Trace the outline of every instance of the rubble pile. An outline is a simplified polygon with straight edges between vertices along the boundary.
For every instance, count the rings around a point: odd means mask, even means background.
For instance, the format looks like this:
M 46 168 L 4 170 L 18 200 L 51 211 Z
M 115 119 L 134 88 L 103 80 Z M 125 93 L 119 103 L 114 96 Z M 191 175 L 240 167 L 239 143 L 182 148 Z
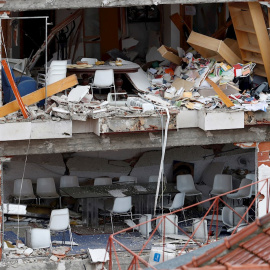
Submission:
M 224 60 L 217 61 L 215 58 L 204 58 L 197 52 L 191 49 L 185 52 L 180 48 L 173 50 L 163 46 L 162 50 L 156 48 L 156 51 L 162 52 L 164 57 L 169 59 L 162 61 L 153 61 L 147 64 L 148 68 L 144 72 L 141 68 L 138 72 L 139 77 L 130 77 L 129 79 L 133 87 L 134 93 L 132 94 L 125 92 L 121 93 L 109 93 L 106 100 L 96 100 L 89 85 L 84 86 L 80 85 L 73 87 L 64 93 L 59 93 L 47 98 L 47 105 L 45 111 L 37 106 L 33 105 L 27 107 L 31 120 L 42 121 L 50 119 L 55 121 L 66 120 L 72 120 L 85 121 L 89 118 L 95 119 L 107 117 L 142 117 L 155 116 L 159 115 L 159 111 L 167 108 L 171 114 L 177 114 L 182 110 L 200 110 L 211 111 L 217 109 L 225 110 L 244 111 L 266 111 L 270 98 L 269 86 L 263 77 L 255 76 L 253 72 L 256 64 L 251 62 L 245 64 L 237 63 L 232 65 Z M 18 111 L 0 119 L 1 123 L 19 121 L 28 121 L 23 119 L 23 115 Z M 140 81 L 144 81 L 147 87 L 136 86 Z M 172 54 L 168 58 L 168 51 Z M 131 62 L 126 61 L 128 65 Z

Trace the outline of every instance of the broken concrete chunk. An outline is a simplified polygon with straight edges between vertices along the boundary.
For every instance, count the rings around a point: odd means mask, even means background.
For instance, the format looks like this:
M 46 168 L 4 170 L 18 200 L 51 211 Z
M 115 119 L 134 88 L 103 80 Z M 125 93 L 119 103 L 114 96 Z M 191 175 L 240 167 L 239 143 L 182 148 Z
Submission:
M 67 97 L 65 96 L 57 97 L 59 96 L 52 96 L 51 99 L 52 100 L 56 102 L 56 103 L 60 105 L 64 105 L 68 103 L 68 101 Z M 62 97 L 66 97 L 67 98 L 64 98 Z
M 28 256 L 32 254 L 33 253 L 33 249 L 32 248 L 28 248 L 24 251 L 24 255 Z
M 16 240 L 16 244 L 17 248 L 21 248 L 25 246 L 23 242 L 20 240 Z
M 51 260 L 55 262 L 56 262 L 58 261 L 58 257 L 54 255 L 53 254 L 50 258 L 50 260 Z
M 86 94 L 81 100 L 81 102 L 88 103 L 92 101 L 93 97 L 93 95 L 91 94 Z
M 70 112 L 69 111 L 64 109 L 60 107 L 53 107 L 52 110 L 54 112 L 65 114 L 70 114 Z
M 92 262 L 96 263 L 99 262 L 105 262 L 109 260 L 109 255 L 107 251 L 105 250 L 107 249 L 92 249 L 88 248 L 87 251 L 88 255 Z
M 56 103 L 51 104 L 53 105 L 48 106 L 46 110 L 45 109 L 45 113 L 49 114 L 52 110 L 52 108 L 57 106 Z
M 86 85 L 88 86 L 77 86 L 71 90 L 68 96 L 68 102 L 80 102 L 85 95 L 89 92 L 90 86 Z

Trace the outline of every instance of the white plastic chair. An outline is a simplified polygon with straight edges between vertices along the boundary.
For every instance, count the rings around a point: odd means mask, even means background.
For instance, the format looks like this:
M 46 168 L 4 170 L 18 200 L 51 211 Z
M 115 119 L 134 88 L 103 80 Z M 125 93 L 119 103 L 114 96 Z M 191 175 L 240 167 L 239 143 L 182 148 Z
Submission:
M 128 197 L 123 197 L 115 198 L 111 209 L 104 209 L 109 212 L 111 219 L 112 230 L 114 234 L 113 216 L 123 216 L 130 217 L 132 221 L 132 197 L 130 196 L 126 196 Z M 105 219 L 106 213 L 104 213 L 104 231 L 105 229 Z
M 235 229 L 234 228 L 239 222 L 241 218 L 239 217 L 240 216 L 242 217 L 243 217 L 247 209 L 247 207 L 245 206 L 235 207 L 234 210 L 235 212 L 226 206 L 222 209 L 222 222 L 223 222 L 225 226 L 229 228 L 227 231 L 231 231 Z M 241 222 L 239 226 L 243 226 L 248 225 L 245 221 L 245 220 L 248 221 L 248 213 L 247 213 L 244 218 Z M 237 214 L 236 213 L 240 214 L 239 215 L 239 216 Z
M 62 79 L 66 78 L 67 66 L 67 60 L 54 60 L 52 61 L 47 73 L 47 77 L 43 74 L 39 73 L 37 78 L 38 82 L 38 85 L 41 87 L 45 87 L 45 83 L 47 83 L 47 85 L 49 85 L 58 81 Z
M 150 176 L 149 177 L 148 181 L 149 183 L 154 182 L 158 182 L 158 175 L 152 175 Z M 163 176 L 164 182 L 167 182 L 167 180 L 166 176 Z
M 79 183 L 78 178 L 77 176 L 65 175 L 63 176 L 61 176 L 60 181 L 60 188 L 67 187 L 79 187 Z
M 252 180 L 245 178 L 241 180 L 240 187 L 238 187 L 243 189 L 240 189 L 236 192 L 229 194 L 227 194 L 228 199 L 239 200 L 239 201 L 245 198 L 251 198 L 252 194 L 252 186 L 249 186 L 245 188 L 242 187 L 252 184 Z
M 95 178 L 94 181 L 94 186 L 103 185 L 112 185 L 112 178 L 105 177 L 101 177 L 99 178 Z
M 137 183 L 137 177 L 132 176 L 128 176 L 124 175 L 125 176 L 120 176 L 119 181 L 119 183 Z
M 186 193 L 177 193 L 174 198 L 173 201 L 172 201 L 166 205 L 163 206 L 163 208 L 167 209 L 171 212 L 175 210 L 180 209 L 184 206 L 185 194 Z
M 38 201 L 40 205 L 40 199 L 51 199 L 58 198 L 59 200 L 59 205 L 61 209 L 61 200 L 59 195 L 56 190 L 54 178 L 38 178 L 37 181 L 37 188 L 36 193 L 38 197 Z
M 98 60 L 95 58 L 83 58 L 82 57 L 81 62 L 87 62 L 89 66 L 90 65 L 94 65 Z
M 60 181 L 60 189 L 62 188 L 69 187 L 79 187 L 79 181 L 77 176 L 65 175 L 63 176 L 61 176 Z M 68 197 L 68 195 L 60 190 L 60 198 L 61 203 L 60 203 L 62 207 L 62 197 Z
M 210 192 L 210 196 L 216 196 L 227 192 L 232 190 L 232 177 L 231 175 L 221 174 L 216 174 L 214 179 L 213 186 L 212 190 Z
M 179 209 L 183 208 L 184 204 L 185 197 L 185 193 L 177 193 L 174 198 L 170 203 L 163 205 L 163 208 L 169 210 L 171 212 L 176 210 Z M 182 212 L 185 222 L 186 221 L 185 214 L 184 215 L 184 210 L 180 211 Z
M 246 178 L 252 180 L 253 183 L 257 181 L 254 179 L 256 178 L 255 174 L 248 174 L 247 173 Z M 252 191 L 252 195 L 255 196 L 256 194 L 256 192 L 255 185 L 258 185 L 256 184 L 252 185 L 251 187 Z
M 198 200 L 197 196 L 199 196 L 203 194 L 195 188 L 194 182 L 193 178 L 191 174 L 187 174 L 185 175 L 178 175 L 177 178 L 177 190 L 181 192 L 181 193 L 185 193 L 185 196 L 195 196 L 198 202 Z
M 15 179 L 14 182 L 13 197 L 15 202 L 20 198 L 21 201 L 26 200 L 31 200 L 35 199 L 37 204 L 37 198 L 34 193 L 33 189 L 32 180 L 30 179 Z
M 98 89 L 100 90 L 104 88 L 112 88 L 114 89 L 114 93 L 116 93 L 115 85 L 114 80 L 114 73 L 112 69 L 109 69 L 105 70 L 97 70 L 95 71 L 94 80 L 92 84 L 91 82 L 91 91 L 93 96 L 93 91 L 94 89 Z
M 67 208 L 62 209 L 52 210 L 50 218 L 49 226 L 47 227 L 51 230 L 49 231 L 58 232 L 63 232 L 63 245 L 65 242 L 65 232 L 67 231 L 69 232 L 69 236 L 71 247 L 72 248 L 73 243 L 73 239 L 70 224 L 69 213 L 69 209 Z

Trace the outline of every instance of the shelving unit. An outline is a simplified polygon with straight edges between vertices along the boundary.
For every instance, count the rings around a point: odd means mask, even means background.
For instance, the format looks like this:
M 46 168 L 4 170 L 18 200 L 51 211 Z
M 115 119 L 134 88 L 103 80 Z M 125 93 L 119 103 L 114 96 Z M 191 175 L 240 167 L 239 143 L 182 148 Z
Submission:
M 258 2 L 243 2 L 241 3 L 229 3 L 229 9 L 231 16 L 242 58 L 246 62 L 253 62 L 257 64 L 254 70 L 255 74 L 266 77 L 270 85 L 270 43 L 264 18 L 260 3 Z

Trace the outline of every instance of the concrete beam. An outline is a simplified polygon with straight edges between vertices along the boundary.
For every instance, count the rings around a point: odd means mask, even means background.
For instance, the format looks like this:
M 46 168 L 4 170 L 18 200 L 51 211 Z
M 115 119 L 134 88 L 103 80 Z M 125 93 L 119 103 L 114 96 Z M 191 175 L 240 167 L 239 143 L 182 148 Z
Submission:
M 2 11 L 10 11 L 17 12 L 15 11 L 38 10 L 63 9 L 76 9 L 89 8 L 112 7 L 123 7 L 144 5 L 163 4 L 196 4 L 203 3 L 232 2 L 238 2 L 234 0 L 209 0 L 205 1 L 201 0 L 90 0 L 92 1 L 86 0 L 79 0 L 75 1 L 67 0 L 48 0 L 44 1 L 36 0 L 8 0 L 0 9 Z M 242 2 L 249 2 L 249 0 L 241 1 Z
M 161 132 L 135 132 L 137 133 L 104 134 L 100 137 L 92 133 L 78 134 L 73 134 L 73 138 L 61 139 L 31 140 L 28 154 L 42 154 L 61 153 L 74 152 L 119 150 L 123 150 L 143 148 L 144 149 L 157 148 L 161 148 Z M 178 131 L 169 131 L 167 147 L 171 147 L 197 145 L 224 144 L 228 143 L 251 142 L 257 142 L 270 141 L 270 127 L 266 125 L 259 127 L 247 127 L 243 129 L 235 130 L 210 131 L 206 132 L 198 128 L 182 129 Z M 25 155 L 27 152 L 28 141 L 0 142 L 0 156 Z

